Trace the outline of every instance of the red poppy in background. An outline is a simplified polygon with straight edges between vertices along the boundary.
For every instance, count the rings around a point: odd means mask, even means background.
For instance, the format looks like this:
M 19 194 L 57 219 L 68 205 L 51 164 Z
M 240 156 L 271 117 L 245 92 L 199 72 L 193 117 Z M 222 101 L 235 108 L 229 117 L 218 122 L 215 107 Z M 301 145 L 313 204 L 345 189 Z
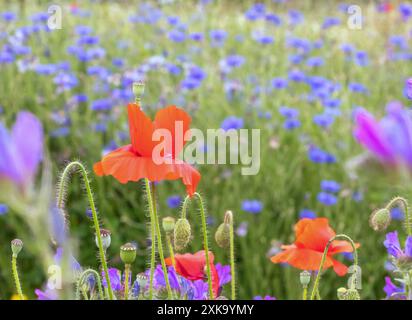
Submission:
M 191 118 L 185 111 L 175 106 L 170 106 L 158 111 L 153 122 L 149 117 L 148 118 L 136 103 L 130 103 L 128 107 L 129 128 L 130 132 L 131 144 L 119 148 L 104 156 L 102 160 L 94 165 L 94 171 L 99 176 L 111 175 L 121 183 L 126 183 L 130 181 L 137 181 L 143 178 L 146 178 L 153 182 L 157 181 L 182 179 L 183 184 L 186 186 L 187 193 L 191 196 L 195 193 L 197 185 L 201 177 L 200 173 L 194 168 L 188 164 L 176 158 L 178 154 L 182 151 L 185 143 L 184 136 L 189 130 Z M 153 141 L 153 133 L 158 129 L 164 129 L 169 131 L 172 138 L 170 150 L 166 155 L 164 151 L 161 156 L 168 160 L 163 162 L 158 159 L 153 159 L 153 150 L 161 141 Z M 180 124 L 183 132 L 180 133 L 176 132 L 176 123 Z
M 301 270 L 317 270 L 319 269 L 323 253 L 329 240 L 337 234 L 334 231 L 328 224 L 328 219 L 324 218 L 318 218 L 314 219 L 301 219 L 295 226 L 296 241 L 291 245 L 286 245 L 282 246 L 283 251 L 271 258 L 272 263 L 287 263 Z M 352 252 L 353 248 L 348 241 L 335 240 L 329 247 L 323 269 L 332 267 L 339 276 L 344 276 L 347 272 L 347 268 L 344 264 L 332 258 L 335 254 L 346 252 Z M 356 244 L 357 248 L 360 245 Z
M 205 251 L 201 250 L 194 254 L 187 253 L 185 254 L 176 254 L 174 258 L 175 258 L 175 268 L 177 273 L 183 277 L 189 280 L 207 280 L 206 267 L 206 258 Z M 219 288 L 219 279 L 218 274 L 216 268 L 214 264 L 214 256 L 212 252 L 209 252 L 209 261 L 211 269 L 211 275 L 213 291 L 215 297 L 218 296 Z M 171 258 L 166 258 L 165 261 L 168 266 L 171 266 L 172 264 Z

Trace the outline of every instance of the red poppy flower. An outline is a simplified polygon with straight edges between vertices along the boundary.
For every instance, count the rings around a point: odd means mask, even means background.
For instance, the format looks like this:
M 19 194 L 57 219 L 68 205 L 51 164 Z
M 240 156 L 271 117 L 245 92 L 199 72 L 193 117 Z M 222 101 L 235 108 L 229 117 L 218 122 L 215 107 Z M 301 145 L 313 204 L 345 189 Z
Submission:
M 314 219 L 301 219 L 295 226 L 296 241 L 291 245 L 282 246 L 283 251 L 271 258 L 272 263 L 287 263 L 301 270 L 319 270 L 321 259 L 326 246 L 329 240 L 337 234 L 334 231 L 328 224 L 328 219 L 324 218 L 318 218 Z M 344 276 L 347 272 L 347 268 L 344 264 L 332 258 L 336 254 L 346 252 L 352 252 L 352 247 L 349 242 L 345 241 L 335 240 L 329 247 L 323 269 L 332 267 L 339 276 Z M 357 248 L 360 245 L 356 244 Z
M 197 185 L 201 177 L 199 172 L 188 164 L 176 158 L 183 149 L 185 142 L 184 136 L 188 132 L 191 120 L 190 116 L 183 110 L 174 106 L 170 106 L 158 111 L 153 122 L 144 113 L 137 104 L 132 103 L 128 105 L 129 128 L 130 132 L 131 144 L 119 148 L 104 156 L 102 160 L 94 165 L 94 171 L 98 176 L 111 175 L 116 178 L 119 182 L 124 183 L 131 181 L 137 181 L 143 178 L 147 178 L 151 181 L 171 180 L 182 179 L 189 195 L 193 195 L 196 190 Z M 153 141 L 153 133 L 159 129 L 164 129 L 169 131 L 171 139 L 169 149 L 154 158 L 154 148 L 165 141 Z M 181 125 L 182 132 L 176 132 L 177 125 Z
M 194 254 L 187 253 L 185 254 L 175 254 L 175 268 L 177 273 L 187 279 L 192 281 L 197 280 L 207 280 L 206 265 L 206 258 L 205 251 L 202 250 Z M 212 252 L 209 252 L 209 261 L 211 269 L 211 274 L 213 290 L 215 298 L 218 294 L 219 288 L 219 279 L 218 274 L 216 268 L 214 264 L 214 256 Z M 165 260 L 167 265 L 171 267 L 172 263 L 171 258 L 166 258 Z

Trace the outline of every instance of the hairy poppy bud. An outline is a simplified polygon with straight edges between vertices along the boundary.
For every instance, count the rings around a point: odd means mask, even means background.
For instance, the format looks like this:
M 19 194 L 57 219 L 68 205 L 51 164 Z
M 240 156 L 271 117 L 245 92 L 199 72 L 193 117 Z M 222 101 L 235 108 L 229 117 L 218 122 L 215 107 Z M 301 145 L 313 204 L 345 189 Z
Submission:
M 23 246 L 23 241 L 19 239 L 15 239 L 11 241 L 11 247 L 13 255 L 13 256 L 17 257 L 21 250 L 22 250 Z
M 133 93 L 136 98 L 136 99 L 140 99 L 143 95 L 144 93 L 145 85 L 143 81 L 138 81 L 133 83 L 133 87 L 132 89 Z
M 178 219 L 178 220 L 175 225 L 174 232 L 174 245 L 176 250 L 179 251 L 183 250 L 188 244 L 190 242 L 191 234 L 191 228 L 188 220 L 184 218 L 185 219 Z
M 228 210 L 225 214 L 224 218 L 224 222 L 219 226 L 215 234 L 215 239 L 218 246 L 222 248 L 226 248 L 229 247 L 230 243 L 230 230 L 231 226 L 230 226 L 233 222 L 233 216 L 232 211 Z
M 302 286 L 302 287 L 307 288 L 308 284 L 309 285 L 311 278 L 311 273 L 305 270 L 300 273 L 300 282 Z
M 127 243 L 123 245 L 122 245 L 120 249 L 120 257 L 123 263 L 127 265 L 128 263 L 129 265 L 132 264 L 135 260 L 136 256 L 136 252 L 137 250 L 135 245 L 131 243 Z
M 106 250 L 110 247 L 111 241 L 111 233 L 109 230 L 105 229 L 100 229 L 100 234 L 102 242 L 103 249 Z M 99 247 L 98 240 L 97 236 L 96 238 L 95 236 L 95 240 L 97 247 Z
M 169 234 L 173 232 L 175 227 L 175 219 L 172 217 L 164 217 L 162 221 L 162 226 L 166 234 Z
M 218 228 L 215 234 L 215 240 L 219 247 L 224 248 L 225 248 L 229 247 L 230 243 L 230 225 L 226 224 L 227 223 L 222 223 Z
M 389 209 L 385 208 L 375 210 L 371 215 L 370 220 L 370 225 L 374 231 L 383 231 L 388 227 L 391 222 L 391 215 Z
M 360 300 L 360 296 L 358 291 L 357 290 L 353 288 L 354 289 L 348 289 L 346 295 L 346 300 Z
M 347 297 L 347 291 L 349 290 L 345 289 L 347 288 L 342 287 L 338 288 L 337 292 L 337 296 L 339 300 L 348 300 L 346 299 Z

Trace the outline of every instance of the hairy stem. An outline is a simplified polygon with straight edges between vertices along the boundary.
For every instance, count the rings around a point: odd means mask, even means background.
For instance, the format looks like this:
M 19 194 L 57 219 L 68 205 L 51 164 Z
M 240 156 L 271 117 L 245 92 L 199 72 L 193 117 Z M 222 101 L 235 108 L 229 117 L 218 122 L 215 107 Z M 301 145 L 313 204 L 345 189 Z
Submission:
M 85 269 L 79 277 L 76 287 L 76 300 L 80 299 L 80 292 L 82 284 L 86 281 L 88 276 L 92 274 L 96 280 L 97 284 L 98 292 L 101 299 L 104 299 L 105 295 L 104 294 L 102 285 L 99 273 L 96 270 L 92 269 Z
M 170 234 L 166 234 L 166 239 L 167 245 L 171 260 L 173 266 L 176 270 L 176 266 L 174 252 L 171 240 L 171 238 Z
M 156 203 L 155 196 L 155 188 L 153 184 L 153 196 L 152 194 L 149 181 L 146 177 L 145 182 L 150 212 L 153 219 L 152 223 L 154 224 L 155 228 L 159 258 L 161 262 L 163 272 L 168 296 L 168 299 L 172 299 L 172 292 L 169 281 L 168 274 L 163 252 L 163 246 L 161 234 L 160 225 L 157 213 Z
M 207 228 L 206 215 L 203 200 L 199 193 L 195 193 L 194 195 L 197 199 L 199 204 L 201 221 L 203 238 L 203 242 L 205 254 L 206 264 L 206 269 L 208 285 L 209 297 L 212 301 L 214 299 L 212 279 L 211 273 L 211 269 L 209 255 L 208 235 Z M 184 201 L 182 208 L 181 219 L 186 218 L 186 214 L 188 203 L 191 199 L 190 196 L 187 196 Z
M 235 262 L 234 243 L 234 224 L 233 219 L 232 217 L 230 224 L 230 230 L 229 234 L 230 238 L 230 255 L 231 275 L 231 296 L 232 300 L 236 300 L 236 281 Z
M 320 299 L 319 289 L 318 288 L 320 280 L 321 274 L 327 255 L 329 248 L 333 241 L 337 239 L 342 238 L 350 242 L 351 245 L 353 250 L 354 256 L 354 260 L 355 270 L 357 270 L 358 263 L 358 259 L 357 250 L 355 245 L 352 239 L 348 236 L 344 234 L 338 234 L 331 238 L 328 242 L 324 250 L 319 268 L 314 284 L 312 290 L 311 296 L 310 300 L 314 300 L 316 295 Z
M 24 295 L 23 295 L 20 282 L 19 277 L 17 266 L 17 255 L 13 254 L 12 257 L 12 271 L 13 277 L 18 295 L 19 295 L 20 300 L 24 300 Z
M 104 250 L 101 237 L 99 221 L 98 220 L 98 216 L 90 185 L 90 183 L 87 172 L 84 166 L 79 161 L 75 161 L 68 164 L 63 172 L 62 176 L 61 176 L 59 192 L 57 200 L 57 204 L 58 208 L 63 209 L 64 205 L 63 202 L 65 187 L 66 179 L 68 179 L 73 168 L 78 167 L 80 170 L 83 181 L 85 186 L 90 208 L 92 213 L 93 222 L 99 250 L 99 256 L 105 276 L 108 291 L 109 299 L 113 301 L 113 293 L 112 289 Z

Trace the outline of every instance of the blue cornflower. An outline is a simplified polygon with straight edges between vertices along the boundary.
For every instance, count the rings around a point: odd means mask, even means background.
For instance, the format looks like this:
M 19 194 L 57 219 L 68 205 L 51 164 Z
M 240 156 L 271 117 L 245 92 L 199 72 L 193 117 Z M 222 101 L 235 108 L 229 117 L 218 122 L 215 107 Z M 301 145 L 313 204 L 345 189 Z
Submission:
M 401 15 L 403 20 L 406 21 L 412 16 L 412 5 L 408 3 L 403 3 L 399 5 L 399 11 Z
M 293 118 L 288 118 L 290 119 L 286 119 L 283 125 L 283 127 L 287 130 L 292 130 L 296 128 L 300 127 L 301 123 L 299 119 Z
M 9 209 L 7 205 L 5 204 L 0 203 L 0 216 L 2 215 L 6 215 L 4 214 L 8 213 Z
M 300 209 L 299 215 L 299 219 L 307 218 L 312 219 L 316 218 L 317 215 L 316 214 L 314 211 L 305 208 L 301 210 Z
M 398 207 L 394 207 L 396 208 L 392 208 L 390 213 L 393 220 L 404 220 L 405 216 L 405 215 L 402 209 Z
M 267 13 L 265 17 L 265 20 L 277 26 L 280 26 L 282 23 L 282 21 L 280 17 L 275 14 L 271 13 Z
M 64 91 L 69 90 L 77 86 L 78 85 L 78 81 L 77 77 L 73 74 L 69 73 L 61 72 L 55 76 L 53 80 L 53 82 L 57 85 L 60 90 Z
M 50 132 L 50 136 L 54 138 L 63 137 L 64 137 L 70 134 L 70 127 L 64 126 L 62 127 L 60 127 Z
M 96 111 L 106 111 L 111 109 L 113 105 L 111 99 L 104 98 L 102 99 L 94 100 L 91 105 L 91 110 Z
M 17 16 L 14 12 L 3 12 L 0 14 L 3 20 L 7 22 L 11 22 L 15 20 L 16 20 Z
M 368 94 L 368 90 L 363 84 L 355 82 L 351 82 L 353 83 L 349 83 L 349 90 L 353 92 L 366 94 L 367 92 Z
M 240 129 L 244 127 L 244 119 L 239 117 L 233 116 L 229 116 L 223 120 L 220 127 L 225 131 L 227 131 L 231 129 L 235 129 L 236 130 Z
M 324 114 L 319 114 L 314 116 L 313 118 L 313 122 L 319 126 L 324 128 L 328 128 L 332 125 L 334 121 L 334 117 L 333 116 L 329 114 L 323 113 Z
M 303 22 L 304 18 L 303 14 L 299 11 L 295 10 L 290 10 L 288 13 L 289 20 L 290 24 L 295 25 L 299 24 Z
M 219 30 L 211 30 L 209 34 L 210 37 L 213 43 L 216 44 L 221 45 L 226 40 L 227 36 L 227 32 L 225 30 L 221 30 L 217 29 Z
M 339 183 L 335 181 L 331 180 L 322 180 L 321 183 L 321 187 L 322 191 L 328 192 L 331 193 L 336 193 L 340 191 L 341 187 Z
M 311 57 L 306 61 L 306 65 L 310 67 L 318 67 L 323 65 L 324 63 L 324 59 L 321 57 Z
M 169 208 L 174 209 L 179 207 L 182 201 L 182 197 L 178 195 L 174 195 L 167 198 L 167 204 Z
M 336 160 L 335 156 L 317 147 L 313 146 L 311 146 L 308 151 L 308 156 L 311 161 L 317 163 L 334 163 L 337 161 Z
M 332 206 L 336 204 L 337 202 L 337 198 L 335 195 L 325 192 L 319 192 L 317 196 L 317 200 L 321 203 L 327 206 Z
M 260 213 L 263 209 L 263 204 L 261 201 L 255 200 L 244 200 L 242 203 L 242 210 L 249 213 L 256 214 Z
M 326 17 L 322 25 L 322 29 L 327 29 L 334 26 L 338 25 L 342 22 L 341 21 L 339 18 L 333 17 Z
M 203 41 L 204 37 L 203 33 L 199 32 L 194 32 L 189 35 L 190 39 L 194 41 L 199 42 Z
M 183 32 L 179 30 L 174 29 L 174 30 L 169 31 L 168 36 L 169 39 L 174 42 L 179 43 L 184 42 L 186 38 L 186 34 Z
M 354 59 L 355 63 L 359 65 L 360 66 L 367 66 L 369 63 L 369 61 L 367 53 L 364 51 L 357 51 L 355 54 Z
M 288 73 L 288 77 L 290 81 L 299 82 L 301 82 L 305 80 L 306 76 L 304 72 L 299 70 L 298 70 L 294 69 L 296 70 L 292 70 Z
M 292 108 L 284 106 L 281 106 L 279 109 L 279 113 L 283 116 L 287 118 L 296 118 L 299 114 L 299 110 Z
M 245 61 L 245 59 L 243 56 L 239 55 L 230 55 L 226 57 L 225 61 L 228 66 L 232 68 L 234 68 L 239 67 L 243 65 Z
M 271 82 L 272 83 L 272 87 L 276 89 L 283 89 L 287 87 L 288 85 L 288 80 L 284 78 L 278 77 L 274 78 L 273 78 Z

